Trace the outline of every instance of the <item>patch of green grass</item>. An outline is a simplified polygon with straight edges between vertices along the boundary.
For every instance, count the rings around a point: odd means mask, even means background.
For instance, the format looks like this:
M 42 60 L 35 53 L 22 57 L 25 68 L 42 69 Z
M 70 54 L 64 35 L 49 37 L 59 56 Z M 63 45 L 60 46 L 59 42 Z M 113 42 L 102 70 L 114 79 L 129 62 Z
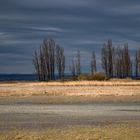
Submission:
M 120 124 L 116 125 L 111 125 L 98 127 L 84 126 L 77 126 L 73 127 L 59 128 L 49 129 L 41 131 L 35 131 L 28 130 L 30 131 L 24 130 L 18 130 L 14 131 L 2 132 L 0 134 L 0 140 L 140 140 L 140 134 L 139 132 L 140 128 L 139 124 L 134 125 L 126 124 L 118 125 Z

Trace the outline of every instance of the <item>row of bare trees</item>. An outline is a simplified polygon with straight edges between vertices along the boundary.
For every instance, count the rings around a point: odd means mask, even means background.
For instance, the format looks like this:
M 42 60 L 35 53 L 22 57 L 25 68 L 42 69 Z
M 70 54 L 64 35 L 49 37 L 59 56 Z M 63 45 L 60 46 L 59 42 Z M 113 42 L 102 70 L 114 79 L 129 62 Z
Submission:
M 56 45 L 54 40 L 51 38 L 49 38 L 44 40 L 42 45 L 40 47 L 38 51 L 36 50 L 35 49 L 33 60 L 33 62 L 37 76 L 38 76 L 38 80 L 42 81 L 47 80 L 54 80 L 55 78 L 55 69 L 56 67 L 59 74 L 59 78 L 62 79 L 64 78 L 65 62 L 64 49 L 58 45 Z
M 112 42 L 113 41 L 109 40 L 103 45 L 101 52 L 101 57 L 102 67 L 105 72 L 105 74 L 109 77 L 115 77 L 124 78 L 132 76 L 132 71 L 134 68 L 136 77 L 140 74 L 140 49 L 136 50 L 135 58 L 136 59 L 132 61 L 132 58 L 131 58 L 128 46 L 128 44 L 124 44 L 123 47 L 114 47 L 112 46 Z
M 134 73 L 137 78 L 140 74 L 140 49 L 136 50 L 136 52 L 133 61 L 130 55 L 128 44 L 125 44 L 121 47 L 113 47 L 112 42 L 112 40 L 108 40 L 107 42 L 103 44 L 103 46 L 101 50 L 101 59 L 102 67 L 106 76 L 111 78 L 112 77 L 125 78 L 131 76 L 132 76 L 132 70 L 134 70 L 133 75 Z M 55 79 L 55 69 L 57 69 L 59 77 L 59 79 L 64 79 L 65 64 L 65 60 L 64 49 L 58 45 L 56 45 L 55 41 L 51 38 L 49 38 L 44 40 L 38 51 L 36 50 L 35 49 L 33 60 L 33 62 L 37 76 L 38 76 L 38 80 L 51 80 Z M 80 50 L 78 49 L 75 56 L 73 58 L 70 66 L 69 67 L 71 73 L 73 77 L 78 76 L 81 74 L 81 57 Z M 96 55 L 94 51 L 93 51 L 91 56 L 91 60 L 90 64 L 91 72 L 92 75 L 96 73 L 97 72 L 96 59 Z
M 128 48 L 128 44 L 126 44 L 122 47 L 124 48 L 116 48 L 114 54 L 114 76 L 121 78 L 123 78 L 128 77 L 132 75 L 132 59 L 130 58 L 130 54 Z
M 78 76 L 82 73 L 81 70 L 81 59 L 80 50 L 78 49 L 75 56 L 72 60 L 71 64 L 69 68 L 73 77 Z M 90 65 L 91 70 L 91 74 L 94 75 L 95 74 L 97 70 L 96 63 L 96 56 L 94 50 L 92 53 Z

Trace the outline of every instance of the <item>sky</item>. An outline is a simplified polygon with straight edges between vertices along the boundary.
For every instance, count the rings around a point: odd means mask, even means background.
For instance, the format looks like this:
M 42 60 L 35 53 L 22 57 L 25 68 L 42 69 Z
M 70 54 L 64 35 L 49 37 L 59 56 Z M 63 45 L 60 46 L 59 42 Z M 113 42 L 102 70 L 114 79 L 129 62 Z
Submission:
M 78 48 L 81 52 L 81 56 L 82 70 L 86 72 L 89 70 L 90 64 L 89 66 L 92 51 L 96 51 L 97 63 L 100 67 L 100 50 L 104 42 L 111 38 L 114 46 L 121 46 L 125 43 L 129 44 L 130 51 L 133 52 L 140 47 L 140 0 L 22 0 L 0 0 L 0 73 L 9 73 L 7 74 L 16 73 L 21 74 L 34 73 L 34 68 L 32 62 L 33 54 L 34 50 L 38 48 L 42 43 L 43 39 L 48 37 L 52 37 L 57 43 L 65 49 L 66 61 L 66 71 L 68 71 L 71 60 L 75 54 L 75 52 Z

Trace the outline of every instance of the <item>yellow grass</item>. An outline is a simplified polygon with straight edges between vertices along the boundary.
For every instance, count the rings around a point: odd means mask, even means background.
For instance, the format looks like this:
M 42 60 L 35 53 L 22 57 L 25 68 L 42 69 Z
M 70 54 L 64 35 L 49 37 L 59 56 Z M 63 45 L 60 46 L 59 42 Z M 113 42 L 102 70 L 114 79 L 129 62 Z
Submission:
M 139 128 L 140 129 L 139 123 L 131 125 L 131 124 L 112 125 L 98 127 L 84 126 L 75 126 L 63 128 L 50 128 L 46 130 L 39 131 L 35 130 L 21 130 L 13 131 L 1 132 L 0 135 L 0 140 L 139 140 L 140 138 Z
M 22 95 L 26 96 L 35 95 L 41 94 L 39 95 L 55 95 L 80 96 L 94 96 L 94 97 L 106 95 L 105 96 L 111 95 L 116 96 L 131 96 L 140 95 L 140 81 L 132 80 L 111 80 L 109 81 L 78 81 L 58 82 L 22 82 L 4 83 L 0 83 L 0 96 L 16 95 L 20 96 Z

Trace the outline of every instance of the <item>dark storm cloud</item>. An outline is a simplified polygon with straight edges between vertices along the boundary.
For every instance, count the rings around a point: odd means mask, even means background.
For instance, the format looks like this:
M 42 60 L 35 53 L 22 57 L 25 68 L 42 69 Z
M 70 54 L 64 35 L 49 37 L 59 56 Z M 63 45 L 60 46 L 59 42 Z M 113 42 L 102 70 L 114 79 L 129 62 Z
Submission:
M 100 63 L 99 59 L 100 55 L 100 49 L 104 41 L 108 39 L 112 38 L 114 45 L 122 44 L 128 41 L 130 48 L 130 50 L 133 51 L 140 46 L 140 9 L 140 1 L 136 0 L 116 0 L 51 0 L 23 0 L 25 1 L 17 0 L 1 0 L 0 3 L 0 73 L 18 73 L 20 68 L 20 73 L 33 73 L 32 60 L 33 52 L 35 48 L 39 47 L 43 39 L 48 36 L 52 36 L 60 45 L 64 47 L 67 57 L 68 65 L 75 52 L 79 48 L 81 51 L 83 65 L 88 66 L 87 60 L 89 60 L 91 51 L 93 50 L 97 52 L 98 62 Z

